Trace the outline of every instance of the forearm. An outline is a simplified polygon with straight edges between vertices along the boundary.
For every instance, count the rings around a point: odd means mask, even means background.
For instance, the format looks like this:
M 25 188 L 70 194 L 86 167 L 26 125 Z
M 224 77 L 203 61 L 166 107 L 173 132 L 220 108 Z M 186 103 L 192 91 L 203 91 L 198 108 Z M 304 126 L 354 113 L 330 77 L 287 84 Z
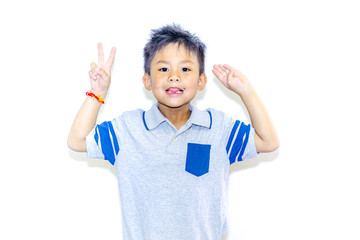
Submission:
M 86 152 L 86 137 L 94 127 L 96 123 L 97 117 L 102 104 L 95 99 L 91 97 L 87 97 L 84 102 L 75 118 L 69 134 L 67 143 L 70 148 L 75 151 L 82 152 Z
M 70 148 L 75 151 L 84 152 L 86 151 L 86 137 L 94 127 L 96 123 L 97 117 L 102 104 L 97 100 L 93 97 L 87 97 L 76 116 L 72 126 L 69 134 L 67 143 Z M 105 63 L 104 59 L 104 55 L 102 43 L 98 43 L 98 63 L 90 63 L 90 68 L 89 75 L 91 87 L 91 93 L 95 94 L 99 98 L 105 99 L 107 93 L 110 85 L 111 79 L 111 68 L 115 57 L 116 49 L 114 46 L 112 49 L 109 58 Z
M 250 90 L 245 93 L 239 94 L 247 109 L 251 120 L 252 125 L 254 128 L 256 133 L 255 136 L 255 142 L 258 152 L 269 152 L 273 151 L 277 149 L 279 145 L 279 140 L 275 129 L 265 107 L 256 92 L 252 87 Z
M 219 65 L 214 65 L 213 72 L 218 79 L 228 88 L 236 93 L 240 96 L 246 107 L 250 116 L 252 124 L 256 132 L 255 137 L 255 143 L 257 152 L 270 152 L 275 150 L 279 145 L 279 140 L 277 134 L 269 116 L 264 106 L 256 92 L 247 78 L 244 74 L 229 65 L 225 64 L 226 65 L 217 64 Z

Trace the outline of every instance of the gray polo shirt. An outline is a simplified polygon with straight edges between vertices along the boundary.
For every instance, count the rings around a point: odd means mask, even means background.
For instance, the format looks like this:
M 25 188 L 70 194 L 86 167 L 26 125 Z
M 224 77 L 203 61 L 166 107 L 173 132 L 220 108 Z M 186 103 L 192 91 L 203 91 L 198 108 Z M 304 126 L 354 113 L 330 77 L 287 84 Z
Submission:
M 155 103 L 150 110 L 144 111 L 140 109 L 124 113 L 111 121 L 97 125 L 87 137 L 87 157 L 107 159 L 117 170 L 122 206 L 124 240 L 220 240 L 226 232 L 227 225 L 226 220 L 226 185 L 229 167 L 232 163 L 257 156 L 254 140 L 254 129 L 250 126 L 226 116 L 223 112 L 212 109 L 202 111 L 191 105 L 191 115 L 187 123 L 178 130 L 161 113 L 158 108 Z

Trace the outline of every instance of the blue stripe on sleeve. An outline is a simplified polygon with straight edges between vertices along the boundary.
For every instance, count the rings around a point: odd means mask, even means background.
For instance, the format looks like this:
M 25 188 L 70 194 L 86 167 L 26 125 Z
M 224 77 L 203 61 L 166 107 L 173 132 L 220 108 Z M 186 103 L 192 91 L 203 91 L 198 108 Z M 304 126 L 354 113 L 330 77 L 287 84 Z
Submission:
M 236 161 L 238 154 L 241 160 L 243 158 L 241 158 L 246 146 L 248 140 L 248 136 L 250 131 L 250 125 L 246 125 L 243 123 L 241 123 L 241 125 L 236 137 L 236 138 L 230 152 L 229 161 L 230 159 L 230 164 L 234 163 Z M 246 136 L 244 140 L 244 138 L 245 134 Z M 240 155 L 239 153 L 240 151 Z
M 113 166 L 115 162 L 115 156 L 119 151 L 119 147 L 117 139 L 111 122 L 104 122 L 96 127 L 99 132 L 100 137 L 98 136 L 96 131 L 95 137 L 94 135 L 95 139 L 100 138 L 100 140 L 102 152 L 105 158 L 105 160 L 108 160 Z M 115 152 L 114 150 L 115 147 Z
M 241 121 L 237 120 L 236 121 L 233 128 L 232 129 L 228 142 L 226 148 L 227 153 L 228 153 L 232 142 L 237 129 L 240 122 Z
M 94 138 L 98 146 L 100 144 L 98 142 L 99 138 L 98 131 L 98 127 L 95 128 L 95 133 Z
M 109 127 L 112 137 L 113 141 L 113 145 L 115 148 L 115 154 L 117 155 L 119 151 L 119 146 L 115 133 L 113 126 L 111 122 L 109 122 Z
M 250 124 L 248 125 L 243 125 L 246 127 L 245 132 L 246 135 L 244 141 L 242 145 L 241 151 L 238 157 L 237 161 L 241 161 L 243 160 L 242 157 L 248 142 L 250 130 Z

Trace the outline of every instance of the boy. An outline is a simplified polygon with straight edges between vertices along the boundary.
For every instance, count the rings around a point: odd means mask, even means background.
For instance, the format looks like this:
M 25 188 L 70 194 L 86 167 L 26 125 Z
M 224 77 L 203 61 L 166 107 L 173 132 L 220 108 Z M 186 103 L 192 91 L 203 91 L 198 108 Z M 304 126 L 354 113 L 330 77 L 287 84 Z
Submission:
M 183 239 L 219 240 L 224 236 L 226 229 L 226 184 L 229 167 L 232 163 L 257 156 L 258 153 L 274 151 L 278 146 L 278 138 L 264 107 L 247 78 L 239 71 L 228 65 L 214 65 L 213 72 L 225 86 L 239 95 L 244 103 L 250 115 L 252 126 L 230 118 L 221 112 L 211 109 L 203 112 L 190 104 L 198 90 L 204 89 L 207 79 L 204 68 L 205 45 L 194 35 L 175 25 L 170 25 L 152 31 L 151 38 L 144 48 L 145 72 L 143 78 L 143 83 L 146 89 L 152 92 L 157 101 L 149 111 L 138 110 L 126 112 L 112 121 L 96 125 L 97 116 L 110 85 L 110 73 L 116 50 L 112 49 L 109 58 L 105 64 L 102 44 L 98 44 L 98 64 L 92 62 L 90 73 L 91 90 L 75 119 L 68 138 L 68 145 L 73 150 L 87 152 L 89 157 L 104 158 L 116 167 L 119 181 L 119 187 L 122 203 L 124 239 L 178 240 Z

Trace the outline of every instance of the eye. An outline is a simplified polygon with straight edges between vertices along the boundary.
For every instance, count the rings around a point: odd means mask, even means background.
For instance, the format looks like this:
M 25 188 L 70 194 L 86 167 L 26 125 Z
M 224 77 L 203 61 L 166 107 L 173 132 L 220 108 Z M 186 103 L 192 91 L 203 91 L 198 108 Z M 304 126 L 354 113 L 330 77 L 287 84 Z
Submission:
M 159 71 L 162 72 L 167 72 L 168 70 L 168 68 L 160 68 Z
M 181 71 L 185 72 L 189 72 L 190 70 L 190 69 L 185 67 L 181 69 L 183 70 Z

